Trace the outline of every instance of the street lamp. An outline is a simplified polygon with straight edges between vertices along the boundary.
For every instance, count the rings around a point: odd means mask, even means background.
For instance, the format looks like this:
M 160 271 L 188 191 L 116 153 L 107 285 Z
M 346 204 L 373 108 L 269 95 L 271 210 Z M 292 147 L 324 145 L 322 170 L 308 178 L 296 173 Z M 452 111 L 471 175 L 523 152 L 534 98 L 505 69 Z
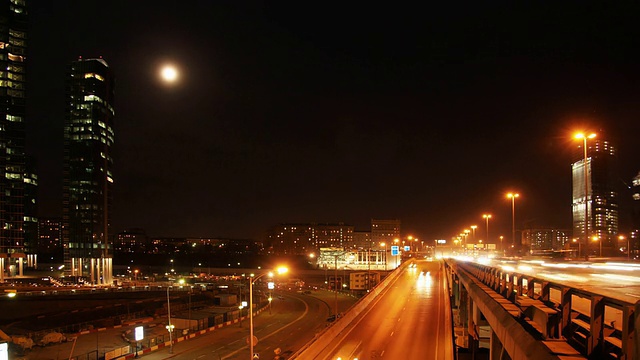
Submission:
M 170 303 L 169 291 L 170 287 L 168 285 L 167 287 L 167 299 L 168 319 L 168 324 L 166 327 L 169 333 L 170 341 L 170 346 L 169 353 L 172 354 L 173 352 L 173 348 L 172 333 L 175 326 L 171 324 L 171 320 Z
M 599 257 L 602 257 L 602 239 L 597 236 L 593 236 L 593 238 L 592 238 L 594 242 L 597 241 L 599 242 Z
M 582 242 L 578 241 L 578 239 L 574 239 L 571 241 L 578 244 L 578 257 L 581 252 L 581 243 Z
M 481 216 L 485 219 L 486 223 L 486 239 L 485 239 L 488 243 L 489 239 L 489 219 L 493 218 L 491 214 L 484 214 Z
M 464 229 L 464 237 L 463 250 L 466 251 L 466 247 L 469 234 L 471 231 L 467 229 Z
M 254 279 L 254 274 L 250 274 L 249 285 L 250 283 L 249 290 L 250 290 L 249 297 L 249 308 L 250 330 L 250 335 L 249 339 L 250 347 L 250 359 L 253 359 L 254 349 L 254 343 L 253 318 L 253 300 L 252 291 L 253 285 L 257 280 L 266 275 L 273 276 L 273 272 L 269 272 L 258 275 Z M 285 267 L 280 267 L 276 269 L 278 274 L 284 274 L 289 270 Z
M 500 249 L 503 253 L 504 251 L 503 244 L 503 240 L 504 236 L 501 235 L 499 238 L 500 240 Z M 504 256 L 504 253 L 503 254 Z
M 472 231 L 472 242 L 475 243 L 476 241 L 476 230 L 477 226 L 475 225 L 471 225 L 470 227 Z
M 628 261 L 630 258 L 630 240 L 631 239 L 627 238 L 627 255 Z M 625 236 L 621 235 L 618 237 L 620 241 L 624 241 L 625 240 Z
M 385 269 L 385 273 L 387 270 L 387 258 L 386 243 L 382 242 L 381 241 L 380 246 L 382 246 L 384 250 L 384 259 Z
M 511 199 L 512 207 L 512 246 L 515 245 L 515 199 L 520 196 L 519 195 L 518 193 L 508 193 L 506 197 Z
M 588 214 L 589 202 L 588 200 L 589 196 L 589 186 L 588 181 L 589 179 L 587 162 L 588 158 L 587 149 L 587 139 L 595 138 L 596 134 L 594 133 L 587 135 L 583 133 L 577 133 L 575 136 L 576 139 L 583 139 L 583 152 L 584 156 L 583 165 L 584 184 L 585 188 L 584 200 L 585 204 L 584 219 L 585 243 L 586 248 L 585 251 L 588 257 L 589 237 L 589 218 Z

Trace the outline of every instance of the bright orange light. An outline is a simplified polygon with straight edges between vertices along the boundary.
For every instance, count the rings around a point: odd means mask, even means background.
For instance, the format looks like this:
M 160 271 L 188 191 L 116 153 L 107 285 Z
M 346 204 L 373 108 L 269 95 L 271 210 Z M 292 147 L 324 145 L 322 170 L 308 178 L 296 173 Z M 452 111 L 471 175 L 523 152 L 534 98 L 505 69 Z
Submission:
M 519 197 L 519 194 L 517 193 L 508 193 L 507 196 L 507 198 L 515 198 Z
M 584 139 L 585 137 L 589 139 L 596 137 L 596 134 L 594 133 L 588 134 L 590 135 L 586 135 L 583 133 L 577 133 L 573 136 L 577 139 Z
M 170 65 L 166 65 L 161 69 L 161 73 L 160 74 L 162 78 L 165 82 L 172 83 L 176 81 L 178 77 L 178 72 L 176 68 L 174 66 Z

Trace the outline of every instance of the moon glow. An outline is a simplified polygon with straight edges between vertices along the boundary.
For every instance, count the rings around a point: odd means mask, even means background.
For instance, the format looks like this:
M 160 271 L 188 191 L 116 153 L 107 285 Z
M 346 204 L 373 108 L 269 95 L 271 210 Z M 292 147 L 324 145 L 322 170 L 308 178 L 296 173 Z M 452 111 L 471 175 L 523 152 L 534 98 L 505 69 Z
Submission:
M 177 70 L 174 66 L 167 65 L 162 68 L 160 74 L 162 78 L 165 82 L 171 83 L 177 80 L 178 74 Z

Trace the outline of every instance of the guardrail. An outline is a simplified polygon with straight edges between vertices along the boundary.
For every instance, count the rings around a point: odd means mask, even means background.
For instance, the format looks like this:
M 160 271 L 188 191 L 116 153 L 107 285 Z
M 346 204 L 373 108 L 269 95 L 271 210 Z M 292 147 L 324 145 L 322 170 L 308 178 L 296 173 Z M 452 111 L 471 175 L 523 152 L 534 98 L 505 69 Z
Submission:
M 638 339 L 640 323 L 636 319 L 640 309 L 640 302 L 632 303 L 620 300 L 606 295 L 580 289 L 515 271 L 474 263 L 456 261 L 457 266 L 461 267 L 483 283 L 523 310 L 523 316 L 529 318 L 531 327 L 544 339 L 564 339 L 582 355 L 590 358 L 607 359 L 640 359 Z

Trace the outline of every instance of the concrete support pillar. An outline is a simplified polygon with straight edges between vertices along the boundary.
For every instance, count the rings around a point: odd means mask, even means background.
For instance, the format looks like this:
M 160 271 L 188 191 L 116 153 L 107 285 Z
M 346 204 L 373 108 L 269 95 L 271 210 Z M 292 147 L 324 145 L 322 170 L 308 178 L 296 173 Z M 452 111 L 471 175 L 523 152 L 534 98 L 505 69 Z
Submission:
M 497 336 L 495 331 L 491 330 L 490 337 L 490 349 L 489 360 L 501 360 L 510 358 L 504 349 L 504 346 Z M 506 354 L 506 358 L 504 357 Z
M 566 331 L 570 325 L 571 319 L 571 293 L 572 295 L 571 288 L 561 288 L 562 295 L 560 308 L 561 314 L 562 319 L 561 320 L 560 329 L 562 336 L 567 336 Z
M 5 269 L 5 265 L 6 267 L 5 261 L 5 257 L 0 257 L 0 282 L 4 282 L 4 281 L 5 275 L 4 277 Z
M 517 278 L 517 282 L 516 291 L 518 296 L 522 296 L 524 289 L 524 283 L 522 275 Z
M 24 268 L 24 264 L 23 262 L 24 258 L 20 257 L 18 259 L 18 274 L 19 276 L 23 276 L 24 274 L 23 272 Z
M 527 279 L 527 296 L 533 299 L 534 297 L 535 286 L 534 279 L 530 277 L 530 278 Z
M 545 282 L 547 281 L 541 283 L 541 300 L 544 301 L 548 302 L 550 299 L 550 286 L 549 282 Z
M 97 259 L 91 258 L 90 261 L 90 278 L 91 284 L 96 284 L 95 278 L 96 260 Z
M 506 292 L 505 297 L 510 300 L 512 300 L 514 296 L 514 283 L 513 274 L 507 274 L 507 281 Z
M 587 356 L 591 357 L 598 354 L 594 354 L 594 350 L 598 348 L 602 349 L 603 336 L 602 336 L 604 316 L 604 308 L 605 308 L 602 296 L 594 296 L 591 300 L 590 336 L 588 340 Z

